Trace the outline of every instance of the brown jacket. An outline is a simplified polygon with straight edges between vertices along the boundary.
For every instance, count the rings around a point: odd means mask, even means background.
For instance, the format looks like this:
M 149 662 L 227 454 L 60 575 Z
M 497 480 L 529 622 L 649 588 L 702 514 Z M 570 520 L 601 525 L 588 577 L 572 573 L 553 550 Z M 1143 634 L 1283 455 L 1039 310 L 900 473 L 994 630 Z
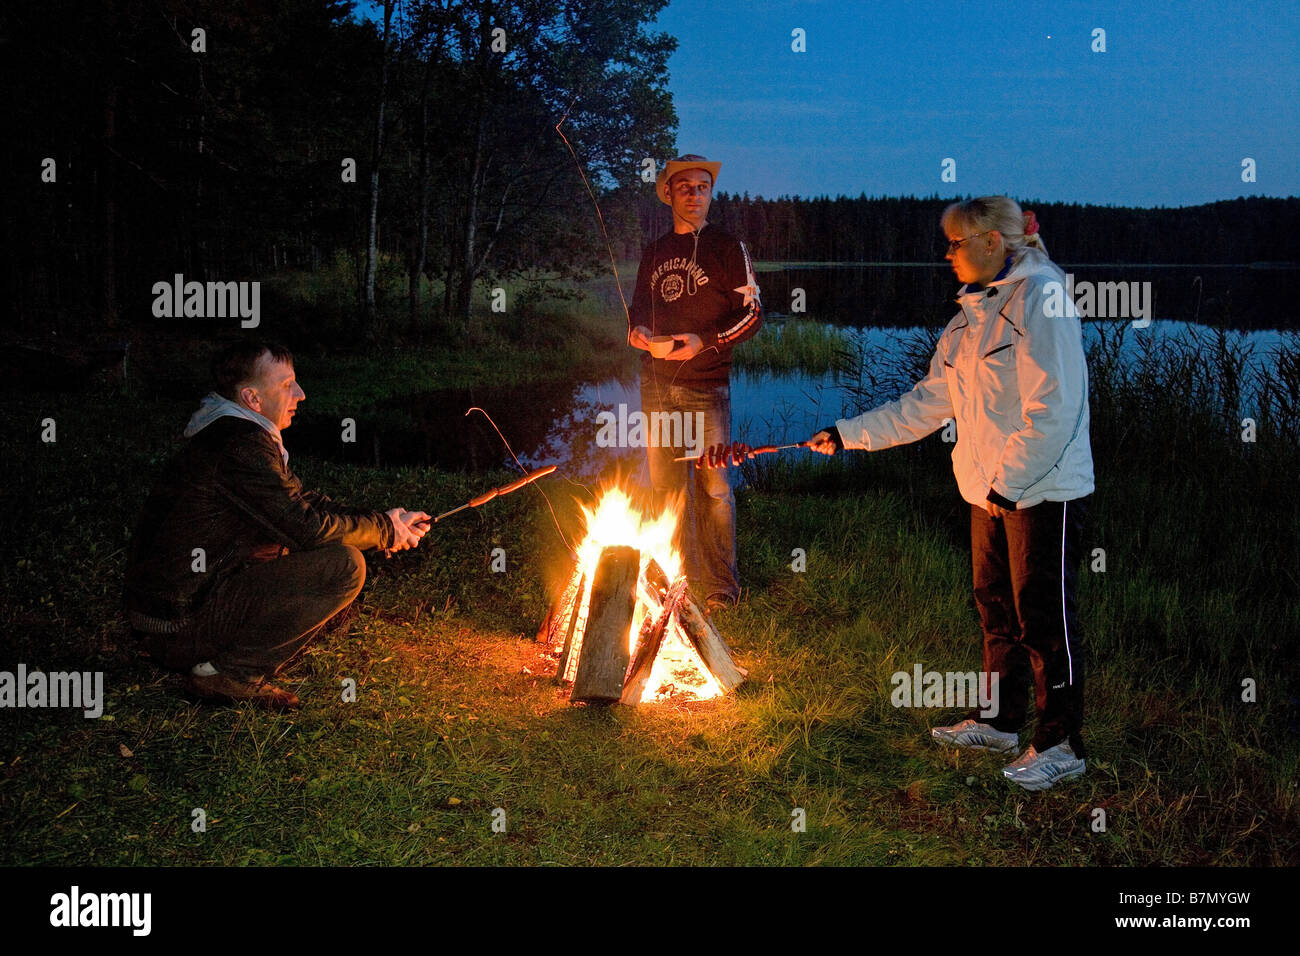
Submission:
M 337 541 L 361 549 L 392 547 L 396 533 L 385 512 L 338 507 L 322 494 L 306 491 L 284 461 L 278 443 L 257 423 L 234 417 L 222 417 L 200 430 L 171 461 L 147 501 L 131 550 L 126 577 L 126 605 L 128 612 L 166 621 L 179 621 L 193 614 L 216 583 L 252 564 L 273 559 L 291 551 L 307 550 Z

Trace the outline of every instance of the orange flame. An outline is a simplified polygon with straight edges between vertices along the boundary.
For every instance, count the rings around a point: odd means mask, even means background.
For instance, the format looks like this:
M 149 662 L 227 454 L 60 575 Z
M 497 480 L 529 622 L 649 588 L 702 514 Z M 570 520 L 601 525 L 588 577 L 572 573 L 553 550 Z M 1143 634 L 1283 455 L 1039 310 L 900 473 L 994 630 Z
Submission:
M 593 581 L 602 550 L 612 546 L 631 546 L 641 553 L 640 575 L 644 576 L 649 560 L 654 559 L 670 581 L 678 580 L 682 573 L 682 557 L 672 543 L 678 520 L 671 505 L 657 516 L 647 518 L 632 503 L 626 491 L 616 487 L 606 490 L 593 510 L 582 506 L 587 532 L 578 550 L 578 573 Z M 640 702 L 650 702 L 670 697 L 704 700 L 723 695 L 724 691 L 675 620 L 669 622 Z M 638 635 L 647 616 L 656 609 L 639 596 L 628 636 L 628 653 L 635 655 Z M 577 623 L 579 635 L 585 631 L 587 605 L 585 600 Z
M 670 508 L 648 521 L 632 504 L 628 494 L 620 488 L 611 488 L 603 494 L 594 511 L 581 506 L 586 521 L 587 535 L 579 549 L 579 567 L 582 573 L 592 577 L 602 549 L 612 546 L 631 546 L 641 551 L 643 569 L 649 558 L 653 558 L 671 581 L 681 574 L 682 559 L 672 544 L 677 522 Z

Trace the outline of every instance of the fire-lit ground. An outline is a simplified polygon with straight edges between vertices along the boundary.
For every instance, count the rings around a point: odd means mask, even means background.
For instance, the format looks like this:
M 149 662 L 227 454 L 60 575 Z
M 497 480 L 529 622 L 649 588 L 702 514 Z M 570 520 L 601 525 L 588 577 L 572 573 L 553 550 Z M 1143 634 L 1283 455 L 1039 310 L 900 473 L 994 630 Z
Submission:
M 966 654 L 947 637 L 952 627 L 970 627 L 960 588 L 965 574 L 949 543 L 931 534 L 891 551 L 889 522 L 877 503 L 849 506 L 889 561 L 769 585 L 736 614 L 726 633 L 751 678 L 735 695 L 704 702 L 577 708 L 553 681 L 553 662 L 525 632 L 475 623 L 476 614 L 395 600 L 407 591 L 398 575 L 382 573 L 349 634 L 334 633 L 295 667 L 289 682 L 306 701 L 303 711 L 284 718 L 241 709 L 202 709 L 178 699 L 176 682 L 142 666 L 118 675 L 108 710 L 114 722 L 68 721 L 60 734 L 6 745 L 4 861 L 119 863 L 662 864 L 1098 863 L 1278 861 L 1295 850 L 1283 827 L 1258 827 L 1257 813 L 1295 813 L 1273 795 L 1266 769 L 1253 760 L 1237 763 L 1234 782 L 1191 775 L 1182 762 L 1206 757 L 1212 745 L 1190 732 L 1202 718 L 1174 699 L 1144 694 L 1131 718 L 1099 705 L 1088 723 L 1095 754 L 1085 779 L 1032 799 L 1003 785 L 997 757 L 941 752 L 927 738 L 931 712 L 892 709 L 887 676 L 916 657 L 965 667 Z M 1098 840 L 1085 820 L 1090 807 L 1106 806 L 1126 835 Z M 203 838 L 188 831 L 189 808 L 206 806 L 212 823 Z M 1134 688 L 1117 664 L 1103 669 L 1096 686 Z M 340 701 L 340 679 L 358 679 L 356 702 Z M 492 831 L 497 808 L 504 810 L 505 833 Z M 759 506 L 765 521 L 777 520 L 775 504 Z M 792 831 L 795 810 L 802 810 L 806 831 Z M 1159 749 L 1182 737 L 1181 750 Z

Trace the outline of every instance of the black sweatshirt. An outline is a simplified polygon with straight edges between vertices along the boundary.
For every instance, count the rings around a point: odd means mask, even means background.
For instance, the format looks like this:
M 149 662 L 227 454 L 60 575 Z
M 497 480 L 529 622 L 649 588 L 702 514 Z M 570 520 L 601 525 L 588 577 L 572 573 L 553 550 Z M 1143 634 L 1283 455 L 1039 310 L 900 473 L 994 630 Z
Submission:
M 702 339 L 703 351 L 687 362 L 654 359 L 647 351 L 643 358 L 643 371 L 659 382 L 705 387 L 727 384 L 729 377 L 731 348 L 754 335 L 761 326 L 761 303 L 748 252 L 740 241 L 708 223 L 696 234 L 671 232 L 653 241 L 642 256 L 630 314 L 632 325 L 649 327 L 652 335 L 694 333 Z

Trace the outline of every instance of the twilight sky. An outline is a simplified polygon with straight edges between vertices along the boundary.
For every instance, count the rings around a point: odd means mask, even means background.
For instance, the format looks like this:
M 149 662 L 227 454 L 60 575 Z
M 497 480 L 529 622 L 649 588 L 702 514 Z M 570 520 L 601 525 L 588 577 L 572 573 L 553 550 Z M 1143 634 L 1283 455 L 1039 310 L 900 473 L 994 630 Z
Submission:
M 1286 196 L 1300 194 L 1300 2 L 1096 2 L 829 0 L 674 0 L 659 17 L 658 28 L 678 38 L 669 84 L 679 117 L 678 149 L 723 161 L 718 190 L 765 195 L 905 195 L 1006 193 L 1025 200 L 1055 200 L 1124 205 L 1188 205 L 1246 195 Z M 940 181 L 943 159 L 956 160 L 956 183 Z M 1242 159 L 1255 159 L 1257 182 L 1242 182 Z M 806 53 L 792 52 L 793 29 L 805 30 Z M 1106 52 L 1092 52 L 1093 29 L 1104 28 Z

